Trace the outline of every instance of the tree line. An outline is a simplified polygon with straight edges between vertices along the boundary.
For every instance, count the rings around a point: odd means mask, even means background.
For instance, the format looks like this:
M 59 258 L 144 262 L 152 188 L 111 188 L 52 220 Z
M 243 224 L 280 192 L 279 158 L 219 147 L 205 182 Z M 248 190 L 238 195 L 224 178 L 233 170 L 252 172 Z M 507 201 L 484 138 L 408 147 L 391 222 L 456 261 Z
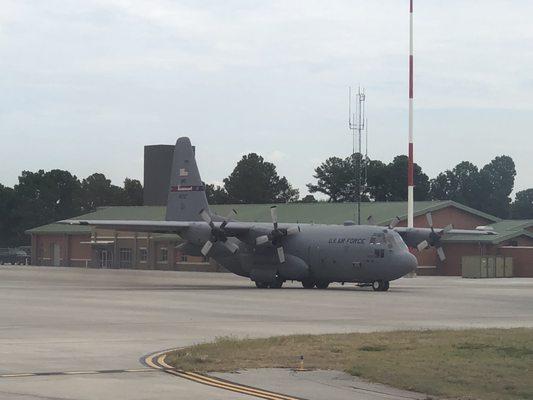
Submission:
M 93 211 L 99 206 L 120 205 L 143 205 L 143 187 L 138 180 L 126 178 L 122 187 L 114 185 L 101 173 L 95 173 L 81 180 L 69 172 L 64 170 L 55 169 L 47 172 L 40 170 L 36 172 L 23 171 L 18 179 L 18 183 L 12 188 L 0 185 L 0 246 L 6 246 L 28 244 L 30 240 L 24 232 L 29 229 L 63 219 L 69 218 Z
M 210 204 L 260 204 L 317 201 L 313 194 L 319 193 L 325 196 L 328 202 L 351 202 L 357 200 L 357 170 L 361 171 L 362 201 L 405 201 L 407 197 L 407 156 L 398 154 L 390 163 L 364 158 L 360 153 L 344 158 L 330 157 L 315 168 L 313 177 L 316 181 L 306 185 L 310 194 L 300 198 L 298 189 L 294 188 L 284 176 L 279 176 L 275 165 L 254 152 L 243 156 L 221 186 L 206 184 L 206 194 Z M 122 205 L 143 205 L 143 186 L 138 180 L 126 178 L 122 187 L 114 185 L 101 173 L 95 173 L 81 180 L 67 171 L 56 169 L 50 171 L 22 172 L 17 184 L 12 188 L 0 185 L 0 246 L 28 244 L 29 238 L 24 233 L 27 229 L 90 212 L 101 206 Z M 414 165 L 415 200 L 452 200 L 502 218 L 533 219 L 533 188 L 518 192 L 513 203 L 510 197 L 513 190 L 516 173 L 515 165 L 511 157 L 502 155 L 480 168 L 466 160 L 430 179 L 418 164 Z
M 264 160 L 261 156 L 253 153 L 244 156 L 237 164 L 234 170 L 223 182 L 223 186 L 207 185 L 208 201 L 212 204 L 248 203 L 309 202 L 317 201 L 312 193 L 319 193 L 326 196 L 328 202 L 350 202 L 357 201 L 358 186 L 357 171 L 360 171 L 362 184 L 361 201 L 407 201 L 407 172 L 408 158 L 404 155 L 398 155 L 389 163 L 368 159 L 357 153 L 346 158 L 330 157 L 315 168 L 313 176 L 317 182 L 307 184 L 307 189 L 311 194 L 300 199 L 298 190 L 293 188 L 285 177 L 279 177 L 273 164 Z M 495 158 L 480 169 L 470 162 L 464 161 L 430 179 L 418 164 L 414 164 L 414 197 L 416 201 L 433 200 L 453 200 L 476 209 L 499 217 L 520 219 L 533 218 L 533 188 L 518 192 L 513 203 L 510 196 L 513 191 L 516 171 L 514 162 L 510 156 L 502 155 Z

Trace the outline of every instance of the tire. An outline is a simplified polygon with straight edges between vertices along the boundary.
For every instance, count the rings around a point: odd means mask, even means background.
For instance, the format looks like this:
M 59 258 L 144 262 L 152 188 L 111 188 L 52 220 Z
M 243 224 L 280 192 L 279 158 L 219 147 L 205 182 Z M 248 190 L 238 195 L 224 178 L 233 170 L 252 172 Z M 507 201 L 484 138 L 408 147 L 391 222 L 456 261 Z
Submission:
M 380 281 L 376 281 L 372 282 L 372 287 L 374 291 L 387 291 L 389 288 L 389 281 L 384 281 L 378 280 Z
M 319 289 L 327 289 L 329 285 L 329 282 L 325 282 L 321 281 L 323 282 L 318 282 L 316 283 L 316 287 Z
M 256 287 L 260 289 L 264 289 L 268 288 L 268 284 L 263 282 L 259 282 L 255 281 L 255 283 Z
M 284 281 L 280 280 L 276 280 L 275 282 L 271 282 L 269 285 L 269 288 L 276 289 L 280 289 L 283 285 Z
M 301 282 L 304 289 L 310 289 L 314 288 L 315 284 L 315 282 L 311 280 L 304 280 Z

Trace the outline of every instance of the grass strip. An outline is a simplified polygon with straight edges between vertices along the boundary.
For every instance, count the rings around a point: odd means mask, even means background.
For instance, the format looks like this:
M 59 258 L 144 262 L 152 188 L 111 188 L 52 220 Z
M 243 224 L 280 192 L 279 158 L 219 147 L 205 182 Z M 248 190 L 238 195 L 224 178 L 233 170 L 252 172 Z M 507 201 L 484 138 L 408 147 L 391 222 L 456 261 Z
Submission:
M 520 328 L 516 329 L 494 329 L 399 331 L 392 332 L 281 336 L 262 339 L 238 339 L 231 337 L 216 338 L 215 342 L 195 345 L 172 353 L 166 358 L 168 363 L 184 370 L 199 372 L 226 371 L 259 368 L 297 368 L 303 355 L 305 368 L 345 371 L 355 376 L 400 388 L 442 397 L 468 399 L 533 399 L 533 329 Z

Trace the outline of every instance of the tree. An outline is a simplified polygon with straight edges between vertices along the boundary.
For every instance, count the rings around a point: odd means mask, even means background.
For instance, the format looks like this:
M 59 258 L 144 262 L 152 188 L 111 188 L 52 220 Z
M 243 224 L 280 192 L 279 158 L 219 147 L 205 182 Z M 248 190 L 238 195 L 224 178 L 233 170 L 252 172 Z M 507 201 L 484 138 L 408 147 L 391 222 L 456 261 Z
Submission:
M 224 179 L 224 186 L 232 202 L 241 203 L 253 203 L 257 204 L 272 203 L 278 203 L 298 200 L 299 193 L 297 189 L 292 188 L 285 177 L 281 177 L 277 174 L 275 165 L 266 161 L 260 156 L 255 153 L 251 153 L 242 157 L 229 177 Z
M 127 178 L 125 178 L 124 185 L 124 201 L 123 205 L 138 206 L 143 206 L 143 187 L 139 180 Z
M 387 191 L 386 196 L 386 201 L 403 201 L 407 200 L 407 185 L 408 163 L 408 157 L 404 155 L 398 155 L 393 160 L 386 168 L 386 186 Z M 414 184 L 414 199 L 418 201 L 429 200 L 429 191 L 430 185 L 428 176 L 422 172 L 422 168 L 415 163 L 413 172 Z
M 453 200 L 474 208 L 479 208 L 483 195 L 481 192 L 481 178 L 480 173 L 477 167 L 468 161 L 463 161 L 452 169 L 439 174 L 436 178 L 431 181 L 431 198 L 437 200 Z
M 513 219 L 533 219 L 533 188 L 517 192 L 515 200 L 511 206 L 511 214 Z
M 328 196 L 328 202 L 339 202 L 346 201 L 345 197 L 349 187 L 354 178 L 350 162 L 337 157 L 330 157 L 315 169 L 315 173 L 313 177 L 318 180 L 316 184 L 306 184 L 310 193 L 322 193 Z
M 318 202 L 316 198 L 313 195 L 309 194 L 308 194 L 299 201 L 302 203 L 314 203 Z
M 210 184 L 206 184 L 205 187 L 207 200 L 209 204 L 228 204 L 232 202 L 228 194 L 224 188 L 218 185 Z
M 37 172 L 23 171 L 19 179 L 19 183 L 14 187 L 15 203 L 12 216 L 14 222 L 13 231 L 13 243 L 27 243 L 28 239 L 24 232 L 28 229 L 55 221 L 72 217 L 81 214 L 81 186 L 78 178 L 67 171 L 56 169 L 46 172 L 42 169 Z
M 104 174 L 100 173 L 95 173 L 82 180 L 83 200 L 83 207 L 86 212 L 92 211 L 99 207 L 115 205 L 123 205 L 125 201 L 125 197 L 122 188 L 111 184 L 110 180 L 106 178 Z
M 407 201 L 407 156 L 397 156 L 391 163 L 387 164 L 377 160 L 366 160 L 366 185 L 363 185 L 361 196 L 362 201 Z M 331 157 L 315 169 L 314 177 L 318 183 L 306 185 L 311 193 L 319 192 L 326 194 L 331 202 L 339 202 L 356 201 L 358 189 L 357 182 L 357 163 L 363 156 L 357 153 L 343 160 L 337 157 Z M 427 200 L 429 196 L 429 178 L 416 163 L 414 166 L 415 200 Z M 362 179 L 365 174 L 365 169 L 361 168 Z
M 482 200 L 479 205 L 479 209 L 490 214 L 503 218 L 509 217 L 511 199 L 509 197 L 513 190 L 514 186 L 514 181 L 516 174 L 515 164 L 511 157 L 503 155 L 495 158 L 488 164 L 483 167 L 480 172 L 480 180 Z

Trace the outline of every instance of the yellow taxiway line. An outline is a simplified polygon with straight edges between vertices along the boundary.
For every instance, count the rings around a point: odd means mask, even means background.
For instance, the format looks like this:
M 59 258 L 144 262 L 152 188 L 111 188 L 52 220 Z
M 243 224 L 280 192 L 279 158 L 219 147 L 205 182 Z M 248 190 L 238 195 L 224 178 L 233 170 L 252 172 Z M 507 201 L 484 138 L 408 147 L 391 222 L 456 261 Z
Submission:
M 249 395 L 257 398 L 261 398 L 269 400 L 303 400 L 300 398 L 282 394 L 249 386 L 236 383 L 202 374 L 180 370 L 177 369 L 166 363 L 166 357 L 169 352 L 174 351 L 179 349 L 172 349 L 155 353 L 147 357 L 142 360 L 150 367 L 161 370 L 170 374 L 202 384 L 234 392 Z

